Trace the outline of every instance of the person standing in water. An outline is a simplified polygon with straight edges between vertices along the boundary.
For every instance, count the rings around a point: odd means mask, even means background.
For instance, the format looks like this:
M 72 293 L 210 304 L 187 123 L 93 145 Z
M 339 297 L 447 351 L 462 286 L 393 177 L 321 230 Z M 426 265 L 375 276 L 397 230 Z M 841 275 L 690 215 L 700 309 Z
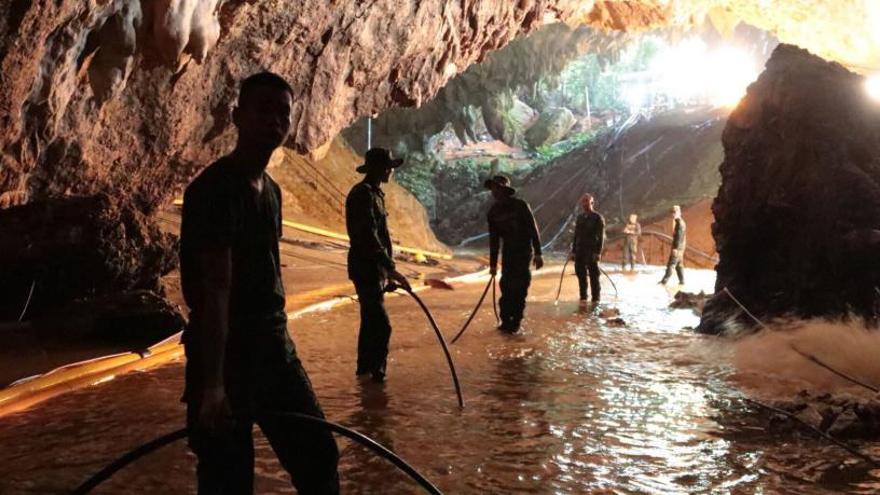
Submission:
M 499 299 L 499 306 L 501 322 L 499 330 L 510 333 L 516 333 L 520 328 L 531 278 L 530 267 L 533 256 L 536 269 L 540 269 L 543 265 L 541 250 L 540 234 L 530 207 L 527 202 L 515 196 L 516 190 L 510 186 L 510 180 L 506 177 L 498 175 L 484 181 L 484 187 L 490 190 L 495 201 L 487 214 L 490 240 L 490 273 L 496 276 L 499 250 L 499 246 L 502 254 L 502 277 L 500 281 L 501 295 Z
M 570 258 L 575 264 L 575 269 L 579 285 L 579 299 L 582 303 L 586 301 L 588 284 L 591 292 L 592 303 L 600 302 L 601 290 L 599 279 L 600 273 L 598 264 L 604 247 L 605 235 L 605 221 L 603 216 L 594 210 L 594 198 L 590 193 L 584 193 L 579 203 L 583 211 L 577 216 Z M 586 282 L 589 275 L 589 284 Z
M 390 282 L 408 289 L 409 284 L 405 277 L 397 271 L 393 258 L 392 245 L 387 223 L 387 212 L 381 185 L 389 181 L 394 169 L 402 165 L 402 159 L 393 159 L 389 151 L 382 148 L 372 148 L 366 152 L 364 163 L 355 170 L 365 175 L 364 179 L 352 187 L 345 202 L 347 232 L 350 239 L 350 248 L 348 254 L 348 274 L 355 287 L 360 307 L 360 324 L 358 340 L 358 354 L 356 374 L 361 377 L 369 377 L 375 382 L 384 383 L 391 328 L 390 321 L 384 305 L 384 293 Z
M 265 71 L 243 80 L 232 119 L 239 133 L 235 149 L 209 166 L 185 189 L 180 240 L 180 270 L 184 299 L 192 312 L 182 337 L 186 356 L 184 401 L 187 405 L 188 444 L 197 457 L 198 494 L 252 494 L 254 478 L 253 422 L 258 424 L 300 494 L 339 494 L 338 451 L 331 432 L 272 414 L 278 412 L 295 412 L 321 418 L 325 417 L 288 333 L 278 245 L 282 229 L 280 188 L 265 171 L 272 154 L 286 139 L 292 123 L 293 90 L 282 77 Z
M 623 230 L 624 237 L 623 254 L 621 265 L 621 269 L 625 270 L 627 262 L 629 262 L 631 271 L 635 271 L 635 266 L 638 249 L 639 240 L 641 233 L 641 225 L 639 224 L 637 215 L 633 213 L 629 215 L 628 221 Z
M 686 248 L 686 224 L 681 215 L 681 210 L 679 205 L 672 206 L 673 222 L 673 236 L 671 244 L 671 250 L 665 273 L 659 284 L 666 285 L 671 277 L 674 268 L 680 285 L 684 285 L 685 281 L 684 276 L 684 256 Z

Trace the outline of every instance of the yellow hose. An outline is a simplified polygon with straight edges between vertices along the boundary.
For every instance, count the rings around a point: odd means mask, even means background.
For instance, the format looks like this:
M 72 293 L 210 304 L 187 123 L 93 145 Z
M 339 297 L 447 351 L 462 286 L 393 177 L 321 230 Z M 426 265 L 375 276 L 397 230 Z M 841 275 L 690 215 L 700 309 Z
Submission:
M 350 241 L 349 236 L 321 228 L 297 222 L 282 220 L 284 226 L 297 230 L 325 237 L 348 242 Z M 434 252 L 406 246 L 394 245 L 394 249 L 398 251 L 428 258 L 450 260 L 454 257 L 449 254 Z M 177 206 L 183 205 L 183 199 L 177 199 L 172 203 Z

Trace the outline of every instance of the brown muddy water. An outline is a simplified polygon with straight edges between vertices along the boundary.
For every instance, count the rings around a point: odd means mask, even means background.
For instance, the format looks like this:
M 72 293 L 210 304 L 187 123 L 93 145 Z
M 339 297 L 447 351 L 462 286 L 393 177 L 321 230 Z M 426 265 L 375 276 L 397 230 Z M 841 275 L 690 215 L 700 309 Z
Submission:
M 387 301 L 394 327 L 388 382 L 384 387 L 358 385 L 354 375 L 357 305 L 350 305 L 290 321 L 291 330 L 328 418 L 368 434 L 401 455 L 448 494 L 727 493 L 877 493 L 880 488 L 880 471 L 870 472 L 841 450 L 805 433 L 767 430 L 768 416 L 744 402 L 731 380 L 730 349 L 717 339 L 699 336 L 686 329 L 699 321 L 691 311 L 668 309 L 671 293 L 656 285 L 659 273 L 653 268 L 636 275 L 612 274 L 621 294 L 617 299 L 609 286 L 604 289 L 606 301 L 594 312 L 580 310 L 575 302 L 576 280 L 567 276 L 562 301 L 554 306 L 557 274 L 535 278 L 522 334 L 508 337 L 495 330 L 491 307 L 488 303 L 453 350 L 465 395 L 465 410 L 459 411 L 442 352 L 415 302 L 401 296 Z M 184 410 L 178 400 L 183 384 L 182 363 L 176 362 L 145 372 L 129 374 L 43 403 L 26 412 L 0 418 L 0 494 L 64 494 L 110 460 L 138 444 L 182 426 Z M 100 488 L 97 493 L 194 493 L 194 460 L 180 441 L 125 469 Z M 418 488 L 389 464 L 346 440 L 339 439 L 344 493 L 383 494 L 418 494 Z M 480 295 L 481 283 L 449 291 L 434 290 L 422 293 L 448 338 L 455 333 Z M 293 493 L 265 440 L 257 436 L 257 494 Z M 691 270 L 688 290 L 711 289 L 714 273 Z M 619 309 L 626 326 L 617 326 L 597 313 L 610 307 Z M 878 445 L 853 444 L 878 457 Z

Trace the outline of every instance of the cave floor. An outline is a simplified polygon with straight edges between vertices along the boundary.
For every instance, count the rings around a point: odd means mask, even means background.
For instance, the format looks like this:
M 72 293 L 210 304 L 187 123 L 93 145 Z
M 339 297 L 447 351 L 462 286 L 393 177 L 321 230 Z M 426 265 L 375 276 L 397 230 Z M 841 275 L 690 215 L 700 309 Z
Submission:
M 723 344 L 685 329 L 698 323 L 693 311 L 668 308 L 672 291 L 656 286 L 659 270 L 648 267 L 636 276 L 617 273 L 607 266 L 621 293 L 605 286 L 605 301 L 595 311 L 581 310 L 574 299 L 576 279 L 567 275 L 561 302 L 553 304 L 558 276 L 552 272 L 535 277 L 522 333 L 510 337 L 495 330 L 491 307 L 485 304 L 465 336 L 452 348 L 465 396 L 465 409 L 459 411 L 443 355 L 417 306 L 404 296 L 388 299 L 393 328 L 388 380 L 384 387 L 359 384 L 354 375 L 358 308 L 354 304 L 293 319 L 289 327 L 328 418 L 368 434 L 405 458 L 448 494 L 511 493 L 870 493 L 880 488 L 880 476 L 861 467 L 844 452 L 807 434 L 768 432 L 766 415 L 745 403 L 733 383 Z M 64 493 L 123 451 L 183 425 L 184 409 L 179 399 L 183 383 L 183 363 L 174 362 L 146 372 L 133 373 L 44 402 L 29 410 L 0 419 L 0 494 Z M 118 473 L 96 493 L 194 493 L 194 460 L 180 441 Z M 345 440 L 340 440 L 343 493 L 417 494 L 417 488 L 393 467 Z M 421 293 L 447 337 L 455 333 L 480 295 L 481 282 L 452 289 Z M 285 477 L 264 438 L 257 436 L 257 493 L 291 493 Z M 713 273 L 690 270 L 689 291 L 711 288 Z M 861 444 L 862 451 L 877 456 L 880 451 L 876 445 Z M 623 326 L 609 313 L 619 309 Z

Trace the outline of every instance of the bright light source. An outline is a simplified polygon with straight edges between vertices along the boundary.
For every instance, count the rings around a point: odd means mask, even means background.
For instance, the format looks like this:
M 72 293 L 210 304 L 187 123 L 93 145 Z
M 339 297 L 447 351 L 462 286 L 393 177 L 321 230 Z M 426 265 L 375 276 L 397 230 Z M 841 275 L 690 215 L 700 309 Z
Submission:
M 709 100 L 716 106 L 732 107 L 737 105 L 746 92 L 747 86 L 757 78 L 757 72 L 754 61 L 747 53 L 732 47 L 723 47 L 710 54 L 709 64 L 706 68 L 710 82 L 709 87 Z
M 880 101 L 880 74 L 876 74 L 866 78 L 865 84 L 865 88 L 869 96 L 874 99 Z
M 700 38 L 692 37 L 661 51 L 653 61 L 650 70 L 657 75 L 658 91 L 669 95 L 673 100 L 684 103 L 699 101 L 706 101 L 717 106 L 735 106 L 745 94 L 747 86 L 756 79 L 758 74 L 757 65 L 749 54 L 733 46 L 725 46 L 711 50 Z

